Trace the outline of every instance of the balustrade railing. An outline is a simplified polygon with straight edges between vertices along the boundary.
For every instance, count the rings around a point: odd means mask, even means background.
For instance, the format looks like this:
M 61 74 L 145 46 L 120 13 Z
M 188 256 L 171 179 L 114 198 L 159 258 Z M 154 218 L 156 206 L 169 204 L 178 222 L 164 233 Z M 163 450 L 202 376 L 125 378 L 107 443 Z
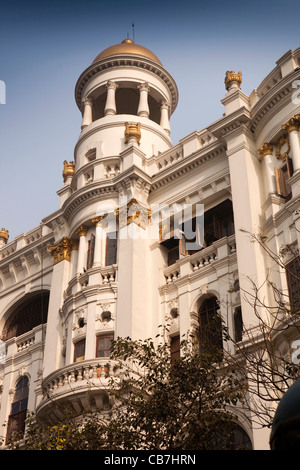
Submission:
M 60 389 L 66 386 L 71 387 L 73 391 L 77 386 L 80 387 L 86 385 L 93 385 L 97 386 L 107 384 L 110 378 L 118 376 L 118 372 L 117 363 L 114 361 L 96 358 L 96 359 L 88 361 L 81 361 L 77 363 L 74 363 L 59 370 L 47 377 L 43 382 L 43 392 L 46 397 L 55 394 Z

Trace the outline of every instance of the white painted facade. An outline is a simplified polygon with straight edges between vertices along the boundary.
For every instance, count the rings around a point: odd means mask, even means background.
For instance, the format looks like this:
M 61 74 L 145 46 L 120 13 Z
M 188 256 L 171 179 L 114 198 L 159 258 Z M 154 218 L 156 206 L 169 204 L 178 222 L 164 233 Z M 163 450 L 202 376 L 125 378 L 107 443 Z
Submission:
M 299 125 L 300 99 L 297 88 L 300 77 L 300 48 L 286 53 L 260 85 L 247 97 L 241 90 L 240 75 L 232 73 L 228 76 L 226 95 L 223 100 L 224 115 L 204 129 L 184 137 L 174 147 L 171 140 L 170 119 L 177 105 L 178 95 L 175 81 L 151 52 L 127 40 L 99 56 L 80 76 L 75 91 L 77 104 L 82 114 L 82 128 L 74 153 L 74 162 L 65 162 L 63 187 L 58 191 L 59 202 L 57 211 L 43 219 L 39 227 L 10 241 L 4 229 L 0 233 L 0 334 L 5 346 L 5 357 L 0 364 L 0 432 L 4 438 L 6 431 L 1 424 L 9 422 L 16 384 L 22 375 L 29 378 L 28 408 L 46 422 L 55 423 L 60 414 L 52 404 L 69 402 L 77 412 L 109 406 L 106 390 L 105 366 L 113 375 L 114 368 L 108 357 L 97 357 L 97 338 L 109 335 L 139 338 L 156 337 L 160 324 L 171 323 L 170 336 L 183 335 L 198 325 L 199 308 L 204 299 L 214 295 L 218 300 L 222 316 L 233 334 L 235 309 L 241 305 L 244 325 L 251 325 L 255 320 L 250 306 L 233 287 L 237 279 L 241 289 L 249 289 L 249 277 L 258 285 L 262 285 L 271 266 L 269 261 L 243 230 L 252 232 L 262 231 L 276 254 L 284 244 L 299 245 L 300 155 Z M 151 226 L 150 210 L 156 205 L 203 204 L 206 213 L 222 204 L 233 205 L 234 230 L 225 235 L 220 228 L 220 235 L 200 251 L 191 254 L 180 248 L 174 262 L 168 264 L 168 249 L 162 239 L 149 237 L 147 232 Z M 21 334 L 12 334 L 8 323 L 19 309 L 36 295 L 44 299 L 49 295 L 49 303 L 40 323 Z M 121 224 L 121 214 L 116 222 L 117 248 L 112 247 L 112 257 L 107 256 L 107 232 L 113 230 L 113 214 L 122 208 L 122 201 L 128 202 L 129 211 L 135 201 L 143 210 L 143 216 L 137 220 L 126 215 Z M 279 195 L 274 172 L 284 164 L 280 156 L 286 151 L 292 160 L 294 172 L 289 181 L 292 196 L 288 199 Z M 250 416 L 238 416 L 240 424 L 248 434 L 254 449 L 269 449 L 268 431 L 253 431 Z M 288 291 L 285 275 L 273 279 L 284 292 Z M 74 351 L 81 340 L 85 342 L 84 353 L 75 360 Z M 270 292 L 265 288 L 264 296 L 271 305 Z M 134 123 L 126 134 L 126 123 Z M 88 258 L 89 247 L 93 246 L 93 254 Z

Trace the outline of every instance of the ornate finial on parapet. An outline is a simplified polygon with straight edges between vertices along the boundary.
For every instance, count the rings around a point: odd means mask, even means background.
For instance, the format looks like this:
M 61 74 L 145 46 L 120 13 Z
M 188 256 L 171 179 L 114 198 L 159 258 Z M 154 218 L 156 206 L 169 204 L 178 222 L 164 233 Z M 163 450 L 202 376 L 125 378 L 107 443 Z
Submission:
M 240 72 L 236 73 L 235 71 L 227 71 L 226 74 L 225 79 L 224 81 L 226 90 L 229 91 L 232 89 L 240 89 L 240 86 L 242 82 L 242 73 Z
M 132 138 L 136 139 L 137 143 L 140 144 L 141 134 L 140 126 L 141 126 L 140 122 L 136 123 L 129 122 L 125 122 L 125 143 L 129 143 L 132 139 Z
M 75 172 L 75 165 L 73 161 L 70 161 L 69 164 L 66 160 L 63 162 L 64 166 L 62 174 L 63 176 L 64 182 L 66 182 L 67 178 L 73 176 Z
M 3 227 L 0 231 L 0 247 L 5 244 L 7 244 L 9 236 L 9 231 L 4 228 Z
M 258 154 L 263 158 L 268 155 L 272 155 L 273 153 L 273 145 L 269 143 L 265 142 L 262 146 L 258 151 Z

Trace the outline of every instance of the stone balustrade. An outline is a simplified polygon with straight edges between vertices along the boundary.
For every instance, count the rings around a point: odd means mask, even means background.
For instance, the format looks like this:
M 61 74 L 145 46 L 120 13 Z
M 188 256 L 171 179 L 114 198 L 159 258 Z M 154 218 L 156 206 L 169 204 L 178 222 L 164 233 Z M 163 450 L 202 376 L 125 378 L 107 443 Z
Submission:
M 67 392 L 73 392 L 77 389 L 80 389 L 91 386 L 100 387 L 105 387 L 109 385 L 110 378 L 114 377 L 118 377 L 118 373 L 117 362 L 107 359 L 95 358 L 97 359 L 86 360 L 74 363 L 71 364 L 54 372 L 43 381 L 42 388 L 44 397 L 54 397 L 55 393 L 60 393 L 67 388 Z
M 165 284 L 170 285 L 177 281 L 193 274 L 212 265 L 216 262 L 232 255 L 236 254 L 236 248 L 235 235 L 219 239 L 210 246 L 203 249 L 193 254 L 182 257 L 174 264 L 164 269 L 163 272 L 165 279 Z

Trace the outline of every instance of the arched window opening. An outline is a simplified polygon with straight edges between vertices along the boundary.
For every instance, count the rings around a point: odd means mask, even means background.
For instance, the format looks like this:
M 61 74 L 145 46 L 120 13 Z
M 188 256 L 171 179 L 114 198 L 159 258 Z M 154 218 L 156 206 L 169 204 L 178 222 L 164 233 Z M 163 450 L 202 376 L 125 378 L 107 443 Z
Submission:
M 221 317 L 219 313 L 219 307 L 217 299 L 215 296 L 213 296 L 206 299 L 201 305 L 199 311 L 199 349 L 202 354 L 206 352 L 214 354 L 222 352 L 223 348 L 222 333 L 222 321 Z
M 9 417 L 8 424 L 6 439 L 6 443 L 9 443 L 13 438 L 20 439 L 23 437 L 25 429 L 25 422 L 26 418 L 28 401 L 29 389 L 29 381 L 27 376 L 22 376 L 18 381 L 16 385 L 14 396 L 11 408 L 11 412 Z
M 48 307 L 49 301 L 49 292 L 40 292 L 40 293 L 30 298 L 17 307 L 15 311 L 10 315 L 5 324 L 2 335 L 4 341 L 14 337 L 17 337 L 31 330 L 35 327 L 43 324 L 47 322 Z

